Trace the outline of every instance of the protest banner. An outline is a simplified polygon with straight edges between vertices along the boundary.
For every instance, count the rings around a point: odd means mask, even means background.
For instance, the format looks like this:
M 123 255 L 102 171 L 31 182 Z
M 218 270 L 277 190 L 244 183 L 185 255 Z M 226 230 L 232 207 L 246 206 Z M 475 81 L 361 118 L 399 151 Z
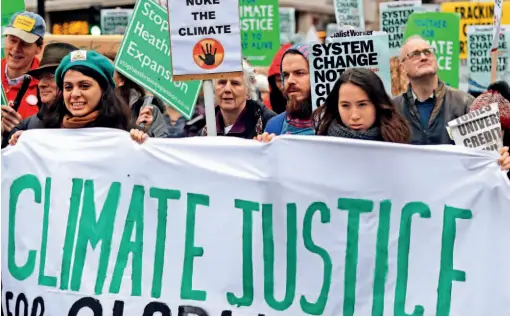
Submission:
M 181 82 L 172 80 L 171 57 L 168 28 L 168 14 L 166 8 L 161 6 L 155 0 L 139 0 L 136 4 L 131 21 L 124 36 L 115 61 L 116 70 L 140 85 L 177 110 L 188 119 L 192 117 L 201 86 L 201 81 L 193 81 Z
M 25 5 L 24 0 L 11 0 L 5 1 L 1 1 L 1 39 L 0 58 L 4 59 L 4 41 L 5 37 L 3 34 L 3 28 L 8 26 L 10 22 L 12 15 L 17 12 L 24 11 L 25 9 Z
M 370 69 L 379 75 L 389 93 L 391 85 L 391 77 L 389 65 L 388 36 L 385 32 L 374 33 L 373 31 L 367 31 L 363 32 L 351 30 L 344 30 L 338 32 L 328 39 L 325 44 L 317 43 L 311 44 L 310 67 L 310 72 L 312 92 L 312 106 L 314 109 L 321 106 L 325 101 L 334 85 L 340 76 L 346 69 L 359 67 Z
M 239 75 L 242 70 L 241 35 L 239 17 L 239 8 L 237 0 L 168 0 L 170 31 L 170 38 L 172 54 L 172 67 L 174 80 L 207 79 L 217 78 L 225 74 L 225 76 Z
M 419 8 L 421 7 L 421 0 L 408 0 L 410 1 L 384 2 L 379 3 L 380 21 L 380 30 L 388 33 L 389 41 L 389 48 L 391 57 L 400 55 L 400 47 L 402 46 L 404 33 L 409 16 Z
M 133 11 L 132 9 L 119 9 L 101 9 L 101 28 L 102 34 L 108 35 L 112 35 L 116 34 L 123 35 L 125 32 L 131 19 Z
M 336 20 L 338 27 L 348 26 L 352 26 L 359 30 L 365 30 L 365 22 L 363 6 L 363 0 L 333 0 L 334 7 Z
M 492 25 L 494 16 L 494 1 L 477 1 L 475 2 L 463 1 L 461 2 L 446 2 L 441 4 L 441 12 L 454 12 L 460 14 L 460 59 L 467 59 L 467 25 Z M 510 24 L 510 2 L 504 0 L 503 5 L 502 24 Z
M 295 315 L 364 316 L 401 315 L 506 315 L 510 302 L 506 288 L 510 282 L 510 257 L 506 251 L 510 239 L 510 182 L 501 171 L 495 154 L 451 146 L 422 147 L 336 138 L 283 136 L 268 144 L 236 138 L 149 139 L 141 146 L 132 141 L 126 132 L 110 129 L 55 130 L 25 130 L 16 146 L 2 150 L 1 209 L 2 302 L 5 315 L 160 315 Z
M 283 44 L 290 42 L 296 33 L 295 8 L 289 7 L 283 7 L 285 8 L 280 7 L 279 10 L 280 34 L 280 43 Z
M 485 92 L 491 83 L 492 59 L 491 54 L 493 30 L 494 26 L 468 26 L 467 29 L 468 60 L 467 58 L 469 73 L 469 90 L 475 92 Z M 510 26 L 503 26 L 500 28 L 498 56 L 498 61 L 496 69 L 498 80 L 510 81 L 510 67 L 509 63 L 510 57 Z
M 431 47 L 435 50 L 435 54 L 438 66 L 438 77 L 449 86 L 455 88 L 459 88 L 459 43 L 458 39 L 459 33 L 459 15 L 454 13 L 434 12 L 414 12 L 409 18 L 404 35 L 404 41 L 412 35 L 418 35 L 428 41 Z
M 278 0 L 240 0 L 239 2 L 242 44 L 242 51 L 243 57 L 247 59 L 250 64 L 254 66 L 270 66 L 275 55 L 280 47 L 280 26 L 279 7 Z
M 502 130 L 500 121 L 499 108 L 498 103 L 493 103 L 470 112 L 448 123 L 449 132 L 456 145 L 462 146 L 475 149 L 497 152 L 503 147 L 502 136 Z

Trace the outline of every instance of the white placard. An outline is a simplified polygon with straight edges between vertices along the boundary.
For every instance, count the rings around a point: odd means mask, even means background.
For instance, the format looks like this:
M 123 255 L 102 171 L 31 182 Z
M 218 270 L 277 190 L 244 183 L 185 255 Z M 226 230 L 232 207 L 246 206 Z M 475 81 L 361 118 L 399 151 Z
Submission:
M 308 137 L 282 136 L 267 144 L 231 137 L 174 139 L 151 139 L 140 145 L 131 140 L 128 133 L 117 129 L 25 130 L 16 146 L 2 150 L 1 209 L 2 306 L 4 315 L 41 315 L 42 307 L 46 316 L 90 315 L 127 316 L 179 315 L 218 316 L 324 315 L 328 316 L 411 315 L 414 311 L 426 316 L 505 316 L 510 306 L 510 252 L 506 252 L 510 238 L 510 183 L 497 164 L 497 155 L 453 146 L 417 146 L 313 136 Z
M 448 123 L 449 132 L 456 145 L 477 149 L 497 152 L 503 145 L 502 140 L 502 133 L 498 103 L 494 103 L 470 112 Z
M 241 36 L 240 29 L 238 0 L 168 0 L 171 48 L 173 76 L 215 74 L 242 71 Z

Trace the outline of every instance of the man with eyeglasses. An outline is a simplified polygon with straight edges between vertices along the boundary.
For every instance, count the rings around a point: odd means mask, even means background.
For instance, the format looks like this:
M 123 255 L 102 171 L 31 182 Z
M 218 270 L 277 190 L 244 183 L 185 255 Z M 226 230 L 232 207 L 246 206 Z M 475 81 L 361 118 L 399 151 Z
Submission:
M 474 99 L 471 95 L 445 85 L 437 76 L 438 64 L 432 47 L 422 38 L 418 36 L 412 36 L 406 40 L 401 49 L 401 61 L 409 79 L 408 91 L 394 99 L 395 105 L 406 118 L 410 124 L 413 131 L 412 144 L 423 145 L 453 144 L 446 129 L 447 123 L 467 113 Z

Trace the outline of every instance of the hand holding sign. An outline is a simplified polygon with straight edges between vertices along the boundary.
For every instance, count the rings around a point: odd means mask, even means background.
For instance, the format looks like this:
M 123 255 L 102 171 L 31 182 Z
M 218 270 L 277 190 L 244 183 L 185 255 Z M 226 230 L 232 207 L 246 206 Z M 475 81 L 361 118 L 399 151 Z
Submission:
M 205 51 L 203 45 L 202 47 L 202 51 L 204 55 L 205 56 L 199 56 L 199 57 L 206 65 L 211 66 L 215 64 L 215 57 L 217 52 L 217 48 L 214 49 L 214 53 L 212 53 L 212 44 L 208 44 L 204 45 L 206 46 Z

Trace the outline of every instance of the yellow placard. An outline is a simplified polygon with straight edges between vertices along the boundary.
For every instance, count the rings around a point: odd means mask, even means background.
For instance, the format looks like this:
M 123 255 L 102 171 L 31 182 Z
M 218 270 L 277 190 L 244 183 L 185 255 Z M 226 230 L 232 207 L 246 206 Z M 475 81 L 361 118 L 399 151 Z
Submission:
M 461 17 L 460 22 L 460 59 L 467 59 L 467 25 L 493 25 L 494 5 L 494 1 L 490 2 L 449 2 L 441 4 L 441 12 L 450 12 L 459 13 Z M 510 2 L 503 1 L 502 25 L 510 24 Z
M 24 16 L 18 15 L 15 20 L 12 27 L 17 28 L 23 30 L 27 32 L 31 32 L 35 26 L 36 20 L 32 18 Z

